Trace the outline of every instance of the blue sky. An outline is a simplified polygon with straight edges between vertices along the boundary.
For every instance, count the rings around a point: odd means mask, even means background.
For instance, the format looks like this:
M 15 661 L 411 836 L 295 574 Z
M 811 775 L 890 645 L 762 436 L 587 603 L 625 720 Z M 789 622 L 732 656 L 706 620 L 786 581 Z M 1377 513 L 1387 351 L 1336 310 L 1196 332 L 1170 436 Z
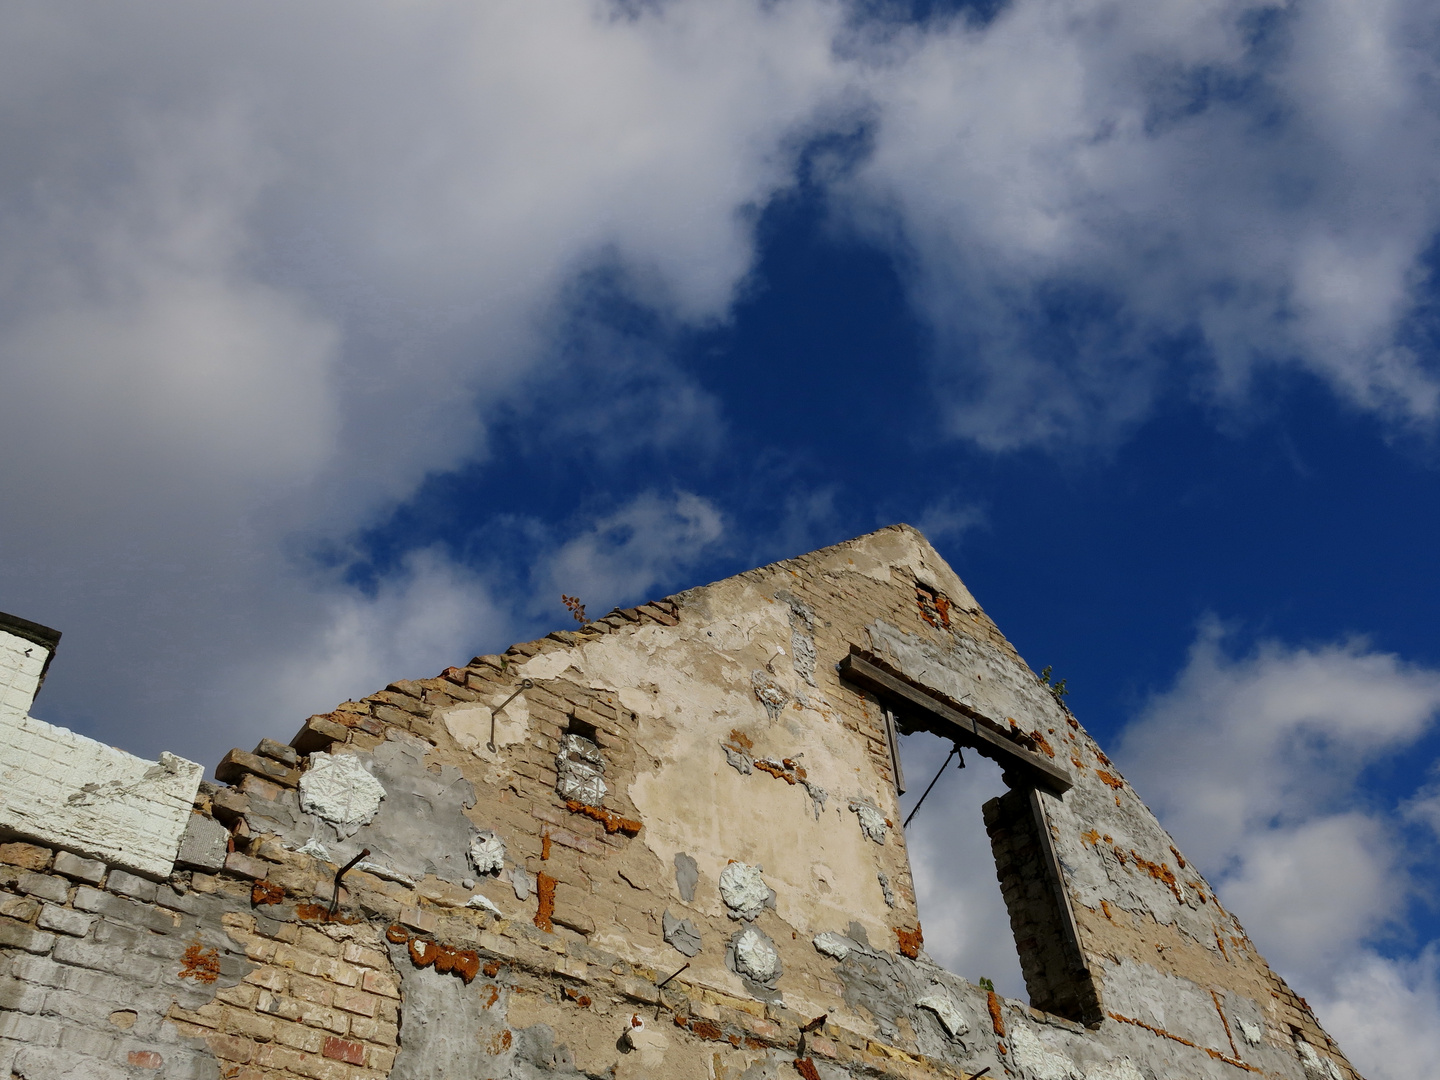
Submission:
M 1440 648 L 1436 639 L 1440 290 L 1440 131 L 1434 11 L 1416 1 L 1022 0 L 971 8 L 825 1 L 464 6 L 435 0 L 421 5 L 14 5 L 0 55 L 0 607 L 66 633 L 37 713 L 145 754 L 168 748 L 207 762 L 344 699 L 564 625 L 563 590 L 599 613 L 904 520 L 923 528 L 1026 658 L 1068 680 L 1072 705 L 1369 1077 L 1440 1077 L 1440 916 L 1433 903 L 1440 818 Z M 990 949 L 999 904 L 980 847 L 944 850 L 935 823 L 977 814 L 988 779 L 979 765 L 940 786 L 912 836 L 931 950 L 963 972 L 1017 984 L 1012 959 Z M 906 748 L 914 777 L 935 769 L 944 749 L 919 741 Z

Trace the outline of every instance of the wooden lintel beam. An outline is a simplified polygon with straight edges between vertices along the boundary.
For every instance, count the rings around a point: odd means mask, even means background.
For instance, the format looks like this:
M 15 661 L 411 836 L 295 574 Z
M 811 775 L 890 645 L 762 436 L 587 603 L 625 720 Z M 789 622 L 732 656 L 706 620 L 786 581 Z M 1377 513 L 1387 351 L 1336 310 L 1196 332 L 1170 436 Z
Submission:
M 952 701 L 857 654 L 851 653 L 844 657 L 836 667 L 842 677 L 881 696 L 900 701 L 944 723 L 931 731 L 970 747 L 1031 784 L 1061 796 L 1074 785 L 1067 771 L 1034 752 L 1021 747 L 1001 732 L 992 728 L 993 721 L 959 703 Z

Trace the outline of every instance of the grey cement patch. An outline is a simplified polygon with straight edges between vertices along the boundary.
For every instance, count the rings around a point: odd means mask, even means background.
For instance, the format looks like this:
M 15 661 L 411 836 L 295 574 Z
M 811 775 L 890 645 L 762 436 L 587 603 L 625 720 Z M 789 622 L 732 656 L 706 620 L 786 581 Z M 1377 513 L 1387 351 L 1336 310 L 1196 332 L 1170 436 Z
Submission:
M 693 902 L 699 875 L 696 860 L 684 852 L 675 854 L 674 859 L 676 882 L 681 898 L 687 903 Z
M 357 855 L 362 848 L 370 848 L 370 861 L 415 881 L 430 874 L 457 885 L 475 873 L 470 864 L 470 846 L 479 832 L 463 812 L 475 805 L 475 790 L 456 766 L 446 765 L 432 772 L 425 764 L 430 745 L 411 736 L 388 739 L 369 753 L 349 754 L 386 789 L 386 796 L 373 819 L 348 836 L 320 816 L 302 812 L 293 793 L 272 804 L 251 798 L 251 810 L 247 817 L 254 831 L 273 831 L 292 847 L 299 848 L 313 840 L 322 845 L 334 863 L 343 864 Z
M 509 991 L 481 976 L 468 985 L 452 974 L 437 973 L 433 967 L 415 968 L 405 945 L 386 944 L 401 981 L 400 1048 L 391 1073 L 391 1080 L 450 1080 L 459 1076 L 497 1080 L 508 1075 L 510 1053 L 494 1054 L 493 1050 L 505 1051 L 504 1034 Z M 484 1008 L 494 986 L 499 995 L 489 1009 Z
M 585 1075 L 576 1069 L 571 1052 L 565 1045 L 556 1043 L 553 1030 L 544 1023 L 515 1031 L 513 1060 L 506 1080 L 585 1080 Z
M 693 957 L 701 951 L 702 945 L 700 933 L 691 919 L 676 919 L 667 908 L 662 918 L 663 937 L 666 942 L 687 957 Z

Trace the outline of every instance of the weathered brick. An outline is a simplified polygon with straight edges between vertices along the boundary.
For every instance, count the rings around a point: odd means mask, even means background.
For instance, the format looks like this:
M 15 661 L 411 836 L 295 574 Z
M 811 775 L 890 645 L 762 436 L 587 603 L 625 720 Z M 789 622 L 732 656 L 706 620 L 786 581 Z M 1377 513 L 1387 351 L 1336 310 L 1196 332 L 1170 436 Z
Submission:
M 251 879 L 260 879 L 266 877 L 270 870 L 270 865 L 260 860 L 249 857 L 239 852 L 232 852 L 227 855 L 223 867 L 230 872 Z
M 344 987 L 337 987 L 334 992 L 333 1004 L 338 1008 L 367 1017 L 373 1017 L 376 1013 L 377 999 L 372 995 L 360 990 L 356 990 Z
M 0 921 L 0 947 L 18 948 L 30 953 L 43 954 L 50 951 L 56 940 L 53 934 L 40 932 L 24 925 L 6 921 Z
M 275 967 L 265 966 L 256 968 L 245 976 L 245 981 L 275 993 L 283 993 L 288 986 L 289 977 L 287 973 Z
M 390 968 L 390 961 L 385 954 L 377 950 L 367 948 L 355 942 L 347 942 L 344 947 L 342 955 L 347 962 L 365 967 L 384 970 Z
M 329 957 L 339 956 L 341 952 L 341 944 L 323 933 L 310 927 L 301 927 L 299 933 L 297 944 L 300 948 Z
M 33 1013 L 39 1011 L 47 992 L 44 986 L 31 983 L 10 976 L 0 977 L 0 1012 L 10 1011 L 25 1013 Z
M 245 752 L 236 748 L 228 752 L 214 770 L 217 779 L 226 784 L 236 783 L 247 775 L 254 775 L 278 785 L 294 788 L 298 783 L 300 771 L 271 758 Z
M 437 925 L 436 916 L 431 912 L 415 907 L 402 907 L 400 912 L 399 921 L 404 925 L 414 930 L 424 933 L 434 933 Z
M 332 1036 L 326 1038 L 322 1051 L 324 1057 L 345 1062 L 352 1065 L 361 1066 L 365 1065 L 366 1049 L 362 1044 Z
M 69 852 L 62 851 L 56 854 L 53 866 L 55 872 L 71 879 L 97 885 L 104 880 L 107 867 L 103 861 L 84 858 Z
M 308 1053 L 318 1054 L 326 1036 L 324 1032 L 297 1022 L 276 1020 L 276 1041 L 287 1047 Z
M 47 848 L 23 842 L 0 843 L 0 863 L 33 871 L 42 871 L 50 867 L 53 852 Z
M 161 978 L 162 970 L 158 962 L 147 957 L 137 956 L 128 950 L 70 938 L 57 939 L 53 952 L 54 958 L 64 964 L 114 973 L 140 983 L 155 983 Z
M 362 983 L 363 989 L 369 993 L 398 999 L 400 995 L 398 984 L 394 976 L 384 972 L 372 970 L 365 972 Z
M 97 916 L 52 905 L 46 904 L 40 913 L 37 925 L 41 930 L 49 930 L 76 937 L 82 937 L 89 932 L 96 921 Z
M 232 1007 L 226 1009 L 225 1022 L 227 1031 L 260 1041 L 271 1041 L 276 1033 L 276 1022 L 270 1018 L 241 1008 Z
M 352 1019 L 350 1032 L 353 1037 L 369 1043 L 392 1047 L 398 1044 L 398 1028 L 395 1024 L 368 1017 L 358 1016 Z
M 65 903 L 68 897 L 70 882 L 63 877 L 31 872 L 20 876 L 18 886 L 21 892 L 58 903 Z
M 254 1050 L 253 1044 L 247 1039 L 241 1037 L 221 1034 L 211 1034 L 206 1039 L 207 1044 L 214 1055 L 222 1060 L 247 1063 L 251 1060 Z
M 225 1004 L 249 1010 L 253 1010 L 258 1004 L 259 996 L 262 992 L 261 988 L 246 982 L 242 982 L 234 986 L 222 988 L 216 992 L 215 1000 Z
M 298 1004 L 298 1017 L 300 1022 L 308 1026 L 323 1029 L 339 1035 L 346 1035 L 349 1030 L 351 1014 L 320 1004 L 301 1000 Z
M 52 1019 L 19 1012 L 0 1012 L 0 1038 L 11 1039 L 32 1046 L 49 1047 L 58 1046 L 62 1030 L 61 1025 Z
M 127 1053 L 127 1064 L 133 1067 L 152 1069 L 160 1069 L 164 1064 L 164 1059 L 162 1055 L 154 1051 L 142 1051 L 132 1050 Z
M 111 871 L 105 886 L 111 891 L 142 902 L 153 902 L 156 894 L 156 886 L 154 882 L 122 870 L 116 869 Z
M 271 1044 L 262 1046 L 257 1048 L 253 1059 L 255 1064 L 270 1069 L 296 1072 L 303 1061 L 305 1052 L 318 1053 L 324 1038 L 315 1034 L 316 1047 L 312 1050 L 308 1048 L 294 1048 L 286 1041 L 286 1034 L 281 1034 L 279 1040 L 281 1045 Z
M 62 1029 L 59 1045 L 60 1049 L 68 1054 L 104 1060 L 114 1056 L 119 1040 L 115 1035 L 104 1031 L 71 1026 L 67 1026 Z

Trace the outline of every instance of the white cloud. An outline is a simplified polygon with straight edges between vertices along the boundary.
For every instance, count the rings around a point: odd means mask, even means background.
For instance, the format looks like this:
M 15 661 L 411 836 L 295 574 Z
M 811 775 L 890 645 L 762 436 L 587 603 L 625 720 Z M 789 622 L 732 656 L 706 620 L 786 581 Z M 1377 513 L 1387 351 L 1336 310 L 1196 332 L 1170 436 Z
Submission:
M 1364 768 L 1407 752 L 1433 727 L 1440 700 L 1440 671 L 1414 666 L 1356 640 L 1305 648 L 1264 641 L 1247 655 L 1233 656 L 1218 625 L 1204 625 L 1173 688 L 1155 696 L 1132 723 L 1115 755 L 1129 778 L 1242 922 L 1264 956 L 1315 1005 L 1320 1018 L 1365 1075 L 1382 1080 L 1440 1077 L 1440 1057 L 1427 1052 L 1429 1033 L 1440 1029 L 1440 983 L 1436 982 L 1435 942 L 1407 960 L 1407 905 L 1433 888 L 1434 846 L 1406 829 L 1406 818 L 1424 817 L 1433 793 L 1421 790 L 1407 805 L 1402 791 L 1381 799 L 1363 783 Z M 1391 1042 L 1407 1029 L 1415 1033 L 1402 1048 Z
M 1282 364 L 1313 372 L 1350 400 L 1401 423 L 1432 423 L 1439 403 L 1433 366 L 1399 345 L 1396 334 L 1422 280 L 1419 261 L 1440 221 L 1435 185 L 1440 120 L 1427 90 L 1436 62 L 1421 42 L 1434 35 L 1434 10 L 1401 0 L 1371 5 L 1339 0 L 1285 6 L 1268 0 L 1198 0 L 1160 5 L 1112 0 L 1015 0 L 983 27 L 959 17 L 944 28 L 905 35 L 866 83 L 878 102 L 874 152 L 852 186 L 854 220 L 869 233 L 909 248 L 914 297 L 937 327 L 954 431 L 993 447 L 1111 438 L 1145 415 L 1162 376 L 1167 343 L 1198 331 L 1211 358 L 1203 382 L 1228 398 L 1243 394 L 1256 369 Z M 1048 346 L 1038 336 L 1057 297 L 1073 319 Z
M 591 618 L 599 617 L 617 603 L 643 599 L 658 583 L 673 578 L 677 571 L 702 559 L 725 534 L 724 520 L 716 507 L 704 498 L 685 492 L 666 497 L 647 491 L 611 513 L 595 521 L 583 533 L 563 543 L 548 560 L 540 579 L 548 579 L 553 595 L 539 598 L 552 607 L 561 592 L 582 597 Z
M 1434 385 L 1396 335 L 1420 279 L 1416 260 L 1435 224 L 1435 117 L 1426 93 L 1428 9 L 1416 4 L 1201 2 L 1012 0 L 988 25 L 935 19 L 922 30 L 876 26 L 836 0 L 659 5 L 391 3 L 209 8 L 155 0 L 118 6 L 22 4 L 0 45 L 0 328 L 0 500 L 7 510 L 0 569 L 6 607 L 66 629 L 65 655 L 41 705 L 116 739 L 145 717 L 149 738 L 191 737 L 194 711 L 233 723 L 240 706 L 187 685 L 184 673 L 251 671 L 323 648 L 351 591 L 296 554 L 344 544 L 436 473 L 480 460 L 497 411 L 545 409 L 548 379 L 596 389 L 583 408 L 544 429 L 601 455 L 637 442 L 714 455 L 720 418 L 715 403 L 651 352 L 568 351 L 596 269 L 608 270 L 669 330 L 721 321 L 752 264 L 755 213 L 792 182 L 799 149 L 815 135 L 868 123 L 874 151 L 850 178 L 824 173 L 833 207 L 896 253 L 943 345 L 935 373 L 954 430 L 994 447 L 1107 436 L 1143 415 L 1162 373 L 1154 342 L 1199 327 L 1214 352 L 1214 384 L 1239 391 L 1257 363 L 1287 362 L 1319 373 L 1360 404 L 1404 420 L 1434 413 Z M 622 556 L 597 538 L 569 549 L 567 571 L 601 595 L 653 579 L 660 552 Z M 1066 330 L 1066 362 L 1037 347 L 1027 315 L 1048 291 L 1077 287 L 1106 314 Z M 828 513 L 825 492 L 782 513 L 785 535 L 811 536 Z M 682 512 L 676 541 L 705 543 L 713 530 Z M 104 679 L 105 705 L 66 666 Z M 966 524 L 939 504 L 934 524 Z
M 309 656 L 329 674 L 306 685 L 338 686 L 366 664 L 411 663 L 382 623 L 442 572 L 433 553 L 369 601 L 304 558 L 315 547 L 337 550 L 434 473 L 483 457 L 486 420 L 515 399 L 551 420 L 550 431 L 604 453 L 638 444 L 714 448 L 714 403 L 649 356 L 563 355 L 586 272 L 603 265 L 622 270 L 628 291 L 674 320 L 716 320 L 751 263 L 750 212 L 790 177 L 792 132 L 804 129 L 840 84 L 829 46 L 841 12 L 827 3 L 682 5 L 629 17 L 606 5 L 331 4 L 298 8 L 201 8 L 155 0 L 120 10 L 61 4 L 25 7 L 0 42 L 0 354 L 0 497 L 8 518 L 0 559 L 5 608 L 60 626 L 67 642 L 40 709 L 132 747 L 154 742 L 212 759 L 214 731 L 238 726 L 273 735 L 272 723 L 217 689 Z M 643 551 L 645 537 L 611 551 L 601 537 L 564 555 L 599 594 L 654 582 L 646 557 L 683 565 L 684 551 Z M 590 364 L 597 393 L 577 404 L 545 384 Z M 674 544 L 704 542 L 715 526 L 695 504 L 678 512 L 692 527 L 665 533 Z M 465 650 L 460 623 L 440 621 L 449 634 L 429 637 L 434 664 Z M 566 429 L 545 399 L 574 406 Z M 276 708 L 315 707 L 309 690 Z M 105 703 L 89 688 L 103 671 Z

